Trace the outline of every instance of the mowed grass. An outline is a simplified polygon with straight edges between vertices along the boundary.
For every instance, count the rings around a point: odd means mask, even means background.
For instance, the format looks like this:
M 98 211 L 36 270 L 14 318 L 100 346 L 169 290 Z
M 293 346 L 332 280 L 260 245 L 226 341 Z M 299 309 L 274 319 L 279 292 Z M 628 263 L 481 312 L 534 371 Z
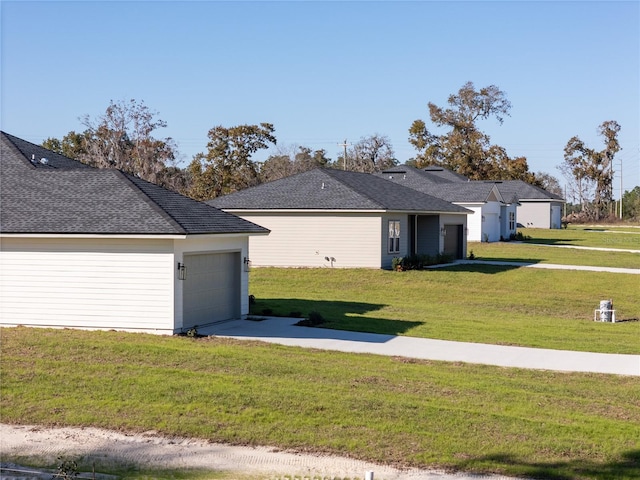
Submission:
M 326 320 L 325 327 L 338 329 L 461 341 L 609 353 L 640 354 L 640 275 L 568 270 L 550 270 L 471 264 L 419 271 L 397 272 L 360 269 L 253 269 L 249 288 L 257 300 L 251 311 L 257 315 L 268 313 L 284 316 L 317 312 Z M 568 248 L 552 248 L 549 244 L 572 246 L 629 246 L 625 239 L 640 239 L 640 235 L 593 230 L 598 227 L 571 227 L 565 230 L 520 229 L 530 239 L 527 243 L 507 242 L 468 244 L 478 259 L 492 260 L 640 268 L 640 253 L 598 251 Z M 600 300 L 612 299 L 619 324 L 593 322 Z M 624 230 L 640 233 L 640 229 L 628 227 Z
M 473 242 L 468 242 L 468 252 L 472 252 L 476 259 L 481 260 L 513 261 L 531 263 L 539 263 L 567 265 L 576 265 L 602 267 L 610 267 L 636 269 L 640 269 L 640 250 L 636 253 L 626 252 L 598 251 L 570 248 L 559 248 L 545 244 L 535 244 L 531 241 L 526 243 L 508 242 L 485 243 Z
M 234 444 L 269 445 L 309 452 L 340 454 L 376 462 L 419 467 L 443 467 L 449 469 L 555 479 L 640 479 L 640 385 L 636 377 L 546 372 L 321 351 L 216 338 L 196 339 L 113 332 L 7 328 L 0 330 L 2 344 L 0 398 L 2 422 L 23 424 L 92 426 L 131 432 L 154 430 L 166 435 L 192 437 Z
M 578 265 L 601 266 L 640 269 L 640 228 L 635 228 L 631 226 L 619 227 L 571 226 L 567 229 L 518 229 L 527 239 L 524 243 L 514 242 L 505 242 L 487 243 L 469 242 L 467 251 L 472 252 L 476 258 L 483 260 L 516 261 L 539 263 L 552 263 L 568 265 Z M 621 251 L 600 251 L 577 249 L 565 247 L 582 247 L 615 249 Z
M 257 299 L 251 310 L 257 315 L 268 313 L 285 316 L 298 312 L 305 316 L 312 312 L 319 312 L 325 320 L 326 328 L 471 342 L 597 352 L 639 354 L 640 350 L 640 304 L 638 300 L 640 276 L 608 273 L 519 268 L 485 265 L 461 265 L 430 270 L 398 272 L 362 269 L 290 269 L 262 268 L 251 271 L 250 290 Z M 614 300 L 618 320 L 627 320 L 616 324 L 593 322 L 594 309 L 598 308 L 600 299 Z
M 556 245 L 569 245 L 587 247 L 628 249 L 640 251 L 640 228 L 635 228 L 631 226 L 621 227 L 578 225 L 571 225 L 566 229 L 543 229 L 519 228 L 518 231 L 527 237 L 532 237 L 526 242 Z

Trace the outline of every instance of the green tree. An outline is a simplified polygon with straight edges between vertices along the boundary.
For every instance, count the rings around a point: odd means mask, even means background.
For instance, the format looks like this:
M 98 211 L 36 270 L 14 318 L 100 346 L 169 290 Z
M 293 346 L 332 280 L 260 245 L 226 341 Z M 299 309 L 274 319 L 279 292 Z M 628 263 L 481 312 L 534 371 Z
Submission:
M 61 139 L 62 140 L 51 137 L 47 138 L 42 144 L 43 147 L 70 158 L 78 160 L 87 153 L 86 147 L 87 135 L 83 133 L 76 133 L 75 131 L 71 131 Z
M 258 125 L 242 125 L 229 128 L 218 126 L 211 129 L 208 134 L 209 139 L 207 153 L 200 153 L 194 156 L 193 160 L 188 168 L 191 184 L 189 195 L 198 200 L 206 200 L 256 185 L 260 182 L 258 165 L 250 157 L 259 150 L 268 148 L 270 144 L 276 144 L 273 125 L 268 123 L 262 123 Z
M 621 127 L 616 121 L 605 121 L 598 127 L 598 134 L 604 138 L 605 147 L 600 151 L 587 147 L 581 139 L 577 136 L 572 137 L 567 143 L 564 150 L 564 160 L 560 169 L 570 183 L 572 191 L 576 193 L 585 213 L 591 218 L 597 220 L 611 213 L 613 197 L 613 162 L 615 154 L 621 150 L 617 137 Z
M 503 91 L 493 85 L 476 90 L 472 82 L 468 82 L 454 95 L 450 95 L 448 99 L 449 108 L 442 108 L 430 102 L 428 106 L 431 121 L 436 127 L 448 129 L 446 133 L 437 135 L 429 131 L 423 119 L 414 121 L 409 130 L 409 141 L 419 153 L 413 160 L 413 164 L 419 168 L 430 165 L 439 165 L 475 180 L 521 179 L 530 182 L 535 180 L 534 175 L 529 171 L 526 158 L 522 157 L 511 159 L 503 147 L 491 144 L 490 137 L 479 129 L 477 123 L 494 117 L 501 125 L 512 107 Z
M 640 221 L 640 186 L 637 186 L 630 191 L 625 191 L 622 198 L 622 203 L 623 219 L 635 221 Z

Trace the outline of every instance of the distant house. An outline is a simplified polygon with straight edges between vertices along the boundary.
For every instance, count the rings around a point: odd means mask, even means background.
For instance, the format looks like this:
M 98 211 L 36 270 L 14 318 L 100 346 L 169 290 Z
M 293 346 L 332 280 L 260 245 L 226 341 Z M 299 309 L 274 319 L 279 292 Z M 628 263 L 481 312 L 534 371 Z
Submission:
M 464 177 L 448 170 L 438 167 L 429 167 L 425 169 L 419 169 L 406 165 L 399 165 L 376 175 L 382 178 L 436 197 L 466 208 L 474 213 L 468 217 L 467 240 L 478 242 L 493 242 L 508 239 L 511 235 L 516 233 L 516 216 L 517 200 L 515 196 L 510 194 L 505 198 L 496 184 L 489 182 L 483 182 L 469 181 Z
M 465 232 L 469 210 L 407 187 L 395 184 L 373 175 L 332 169 L 317 169 L 213 199 L 207 203 L 265 227 L 272 231 L 268 237 L 251 237 L 250 244 L 252 265 L 259 266 L 299 267 L 345 267 L 390 268 L 394 257 L 416 254 L 436 255 L 443 252 L 458 258 L 466 257 L 466 241 Z
M 562 197 L 520 180 L 507 180 L 505 181 L 494 181 L 498 189 L 503 195 L 512 195 L 518 198 L 517 221 L 519 227 L 550 229 L 560 229 L 562 226 L 562 212 L 565 201 Z
M 250 236 L 269 234 L 267 229 L 207 205 L 169 191 L 117 170 L 95 169 L 5 133 L 0 134 L 0 325 L 112 329 L 171 334 L 218 321 L 241 317 L 248 314 L 248 240 Z

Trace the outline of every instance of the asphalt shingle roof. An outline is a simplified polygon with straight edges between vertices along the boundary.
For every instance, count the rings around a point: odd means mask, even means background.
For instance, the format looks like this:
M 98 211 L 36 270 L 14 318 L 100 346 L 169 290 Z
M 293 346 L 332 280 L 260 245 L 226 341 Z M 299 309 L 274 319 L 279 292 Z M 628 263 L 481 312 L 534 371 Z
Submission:
M 488 181 L 473 181 L 461 175 L 440 167 L 428 167 L 424 169 L 418 169 L 409 165 L 398 165 L 376 175 L 431 195 L 453 202 L 478 202 L 485 201 L 494 184 L 505 202 L 512 203 L 522 200 L 556 200 L 563 201 L 562 197 L 520 180 Z
M 457 181 L 446 180 L 441 177 L 432 177 L 429 172 L 406 165 L 402 165 L 384 171 L 375 175 L 390 181 L 445 200 L 449 202 L 469 203 L 486 202 L 494 188 L 492 183 L 478 182 L 472 182 L 461 176 Z
M 491 182 L 496 184 L 500 192 L 507 196 L 514 195 L 520 200 L 552 200 L 565 201 L 562 197 L 536 186 L 532 185 L 521 180 L 507 180 Z
M 327 168 L 319 168 L 247 189 L 211 200 L 207 203 L 222 209 L 275 210 L 369 210 L 466 213 L 469 211 L 443 200 L 385 180 L 370 174 L 345 171 Z
M 268 230 L 238 217 L 114 169 L 94 169 L 78 162 L 2 132 L 0 136 L 0 233 L 110 234 L 148 234 L 152 235 L 185 234 L 264 233 Z M 46 164 L 39 160 L 47 157 Z

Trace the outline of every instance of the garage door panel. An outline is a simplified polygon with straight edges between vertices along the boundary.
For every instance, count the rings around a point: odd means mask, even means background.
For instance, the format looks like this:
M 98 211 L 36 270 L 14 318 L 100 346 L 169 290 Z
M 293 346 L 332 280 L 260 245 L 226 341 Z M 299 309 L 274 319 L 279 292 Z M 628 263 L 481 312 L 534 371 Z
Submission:
M 184 262 L 187 269 L 187 274 L 184 286 L 183 327 L 187 328 L 240 317 L 240 254 L 236 252 L 228 253 L 185 255 Z

